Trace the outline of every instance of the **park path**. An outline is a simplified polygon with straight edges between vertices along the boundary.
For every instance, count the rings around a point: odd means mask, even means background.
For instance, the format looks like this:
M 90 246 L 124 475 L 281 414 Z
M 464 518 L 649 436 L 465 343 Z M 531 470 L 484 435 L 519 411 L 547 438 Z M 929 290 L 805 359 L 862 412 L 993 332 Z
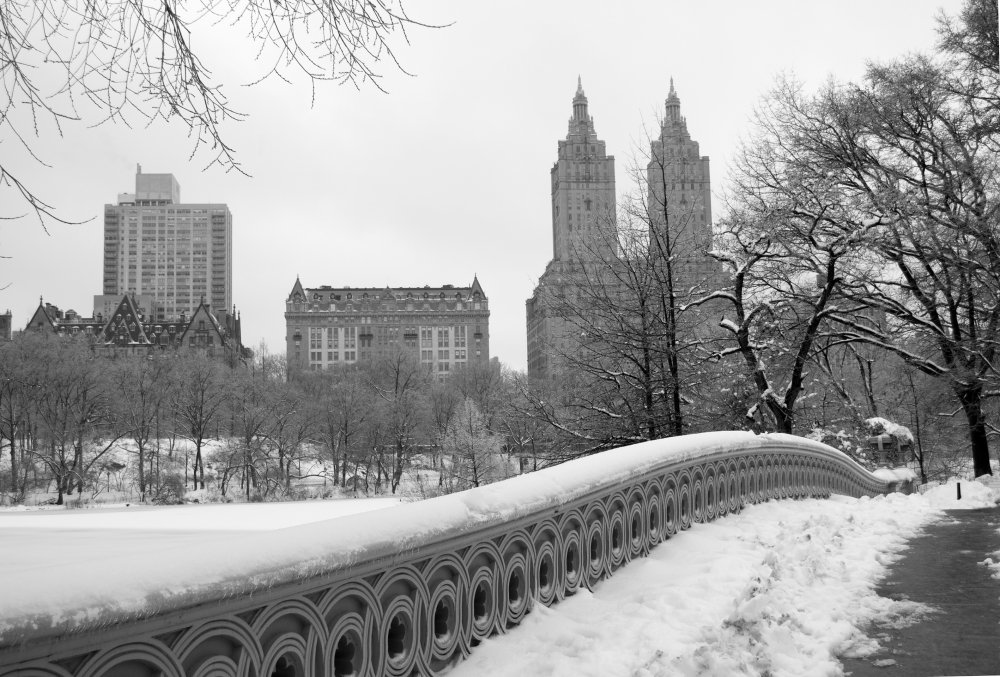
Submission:
M 899 600 L 905 599 L 930 605 L 940 610 L 905 628 L 872 628 L 869 634 L 877 638 L 885 649 L 867 659 L 843 659 L 845 674 L 854 677 L 892 677 L 1000 675 L 1000 579 L 990 577 L 997 570 L 978 564 L 1000 548 L 1000 507 L 972 510 L 948 510 L 948 518 L 928 527 L 922 535 L 910 540 L 907 552 L 889 568 L 889 574 L 879 587 L 879 595 Z

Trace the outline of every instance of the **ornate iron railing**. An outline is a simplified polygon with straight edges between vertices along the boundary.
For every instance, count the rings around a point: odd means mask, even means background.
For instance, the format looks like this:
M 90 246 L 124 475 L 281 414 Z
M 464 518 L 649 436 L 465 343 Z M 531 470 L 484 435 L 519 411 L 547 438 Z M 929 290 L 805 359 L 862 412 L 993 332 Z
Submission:
M 393 524 L 386 534 L 376 532 L 349 557 L 334 557 L 309 573 L 271 577 L 265 583 L 229 582 L 175 598 L 167 597 L 139 612 L 111 612 L 98 623 L 74 626 L 72 621 L 31 622 L 0 634 L 0 676 L 41 677 L 208 677 L 395 676 L 435 673 L 468 655 L 482 639 L 516 626 L 535 603 L 550 605 L 600 581 L 680 530 L 742 509 L 745 505 L 775 498 L 824 497 L 834 493 L 858 496 L 885 493 L 886 484 L 831 447 L 793 436 L 720 433 L 662 440 L 615 450 L 463 493 L 368 513 Z M 447 526 L 436 531 L 423 528 L 437 514 L 447 515 Z

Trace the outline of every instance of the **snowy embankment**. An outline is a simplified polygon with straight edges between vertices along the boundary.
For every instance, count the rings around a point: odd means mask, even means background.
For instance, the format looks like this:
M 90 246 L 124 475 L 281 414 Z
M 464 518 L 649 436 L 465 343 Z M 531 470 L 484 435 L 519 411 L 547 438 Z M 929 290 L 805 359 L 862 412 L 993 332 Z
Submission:
M 628 482 L 666 464 L 684 465 L 721 452 L 766 449 L 806 449 L 835 461 L 851 464 L 841 452 L 816 442 L 790 436 L 729 432 L 700 434 L 645 443 L 581 459 L 477 489 L 395 507 L 269 531 L 215 538 L 195 548 L 179 545 L 123 555 L 56 557 L 41 542 L 35 565 L 7 577 L 0 568 L 0 645 L 46 634 L 61 633 L 89 623 L 106 623 L 260 590 L 433 545 L 445 538 L 466 534 L 563 505 L 598 490 Z M 0 529 L 9 515 L 0 513 Z
M 934 609 L 911 601 L 894 601 L 876 594 L 875 589 L 886 568 L 925 525 L 942 517 L 941 509 L 990 507 L 1000 498 L 978 483 L 964 483 L 962 501 L 956 501 L 954 483 L 935 488 L 923 496 L 894 494 L 887 497 L 786 500 L 748 506 L 743 512 L 682 532 L 654 549 L 647 558 L 633 561 L 591 592 L 582 591 L 551 608 L 535 607 L 517 629 L 483 642 L 450 677 L 500 677 L 632 675 L 636 677 L 762 675 L 793 677 L 843 675 L 837 656 L 868 656 L 880 647 L 865 631 L 873 623 L 901 626 L 917 621 Z

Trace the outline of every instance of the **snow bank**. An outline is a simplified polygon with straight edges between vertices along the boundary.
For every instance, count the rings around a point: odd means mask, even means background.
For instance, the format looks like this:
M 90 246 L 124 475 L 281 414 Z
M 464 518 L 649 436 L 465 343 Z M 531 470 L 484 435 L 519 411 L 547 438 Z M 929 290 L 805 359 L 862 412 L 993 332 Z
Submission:
M 682 464 L 723 451 L 806 447 L 832 458 L 850 462 L 842 452 L 800 437 L 728 432 L 699 434 L 644 443 L 599 454 L 481 488 L 406 505 L 270 531 L 215 538 L 196 549 L 175 546 L 120 555 L 64 561 L 42 547 L 35 553 L 36 565 L 0 579 L 0 646 L 23 636 L 31 626 L 38 632 L 61 632 L 87 622 L 108 622 L 125 615 L 136 616 L 249 592 L 429 546 L 447 536 L 455 536 L 505 522 L 584 497 L 601 488 L 624 482 L 669 463 Z
M 907 427 L 899 425 L 881 417 L 872 417 L 865 421 L 866 426 L 877 435 L 883 432 L 899 440 L 908 442 L 911 446 L 914 442 L 913 435 Z
M 922 604 L 878 597 L 874 587 L 908 539 L 941 513 L 921 497 L 896 494 L 871 500 L 835 496 L 829 500 L 774 501 L 749 507 L 741 513 L 684 531 L 598 585 L 593 593 L 581 592 L 551 608 L 537 608 L 511 633 L 485 641 L 449 675 L 453 677 L 512 677 L 634 675 L 638 677 L 762 675 L 777 677 L 825 676 L 842 674 L 839 655 L 868 656 L 880 649 L 879 642 L 866 636 L 865 627 L 874 622 L 902 627 L 934 611 Z
M 1000 550 L 992 553 L 992 557 L 988 557 L 983 561 L 979 563 L 981 565 L 993 570 L 992 578 L 1000 579 Z
M 962 500 L 957 499 L 957 485 L 959 481 L 953 478 L 944 484 L 932 488 L 921 495 L 933 506 L 942 509 L 972 509 L 992 507 L 1000 503 L 1000 494 L 977 481 L 961 481 Z
M 871 473 L 875 476 L 888 482 L 904 482 L 917 479 L 915 473 L 909 468 L 904 467 L 896 468 L 888 468 L 882 467 L 877 469 Z

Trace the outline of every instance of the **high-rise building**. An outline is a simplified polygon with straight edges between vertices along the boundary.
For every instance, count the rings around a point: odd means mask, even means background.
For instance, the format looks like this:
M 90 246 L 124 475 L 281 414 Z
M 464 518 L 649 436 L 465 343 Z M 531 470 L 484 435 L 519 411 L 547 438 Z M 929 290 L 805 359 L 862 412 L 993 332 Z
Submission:
M 12 312 L 8 309 L 5 314 L 0 315 L 0 341 L 10 341 L 12 338 Z
M 400 349 L 408 352 L 441 380 L 471 363 L 489 361 L 489 315 L 488 300 L 477 278 L 467 287 L 444 286 L 440 287 L 372 288 L 330 287 L 304 288 L 297 279 L 286 301 L 286 353 L 288 365 L 303 369 L 320 370 L 371 359 L 381 354 L 396 354 Z
M 553 260 L 569 263 L 575 260 L 584 260 L 603 257 L 609 245 L 607 238 L 599 237 L 599 227 L 614 222 L 614 210 L 616 202 L 614 157 L 606 154 L 605 142 L 596 137 L 593 117 L 588 114 L 588 101 L 578 77 L 578 87 L 573 100 L 573 114 L 569 121 L 567 138 L 558 142 L 558 156 L 550 171 L 553 235 Z
M 588 112 L 588 101 L 579 78 L 578 87 L 573 100 L 573 114 L 569 121 L 567 138 L 559 141 L 557 159 L 551 170 L 551 212 L 553 236 L 553 257 L 540 278 L 531 298 L 526 301 L 526 311 L 529 377 L 550 378 L 558 372 L 559 354 L 568 339 L 566 322 L 555 311 L 552 295 L 573 284 L 577 264 L 613 256 L 616 195 L 614 156 L 607 155 L 604 141 L 597 138 L 593 118 Z
M 191 315 L 203 300 L 217 313 L 228 311 L 232 306 L 232 215 L 226 204 L 212 203 L 185 204 L 180 201 L 180 186 L 172 174 L 143 174 L 140 165 L 137 169 L 134 193 L 119 194 L 117 204 L 106 204 L 104 212 L 104 295 L 120 296 L 127 293 L 146 295 L 153 299 L 152 319 L 163 321 Z
M 719 281 L 723 269 L 720 263 L 705 253 L 711 248 L 712 238 L 711 187 L 709 157 L 700 155 L 699 143 L 691 139 L 686 120 L 681 114 L 681 103 L 671 79 L 659 136 L 651 142 L 650 157 L 647 167 L 647 178 L 651 219 L 650 227 L 659 231 L 659 239 L 651 232 L 650 244 L 668 248 L 674 263 L 675 289 L 685 292 L 694 289 L 696 295 Z

